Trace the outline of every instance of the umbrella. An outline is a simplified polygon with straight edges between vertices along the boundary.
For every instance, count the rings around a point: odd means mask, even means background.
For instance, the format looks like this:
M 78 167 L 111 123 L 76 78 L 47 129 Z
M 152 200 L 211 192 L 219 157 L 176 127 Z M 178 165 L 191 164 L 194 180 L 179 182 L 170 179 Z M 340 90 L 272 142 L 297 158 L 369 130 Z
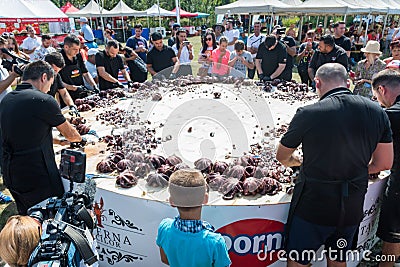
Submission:
M 205 13 L 199 12 L 195 12 L 199 15 L 195 18 L 206 18 L 207 17 L 211 15 L 207 13 Z
M 181 8 L 179 8 L 179 11 L 180 17 L 187 18 L 196 17 L 199 15 L 196 13 L 191 13 L 186 11 Z M 174 8 L 171 12 L 177 13 L 176 12 L 176 8 Z

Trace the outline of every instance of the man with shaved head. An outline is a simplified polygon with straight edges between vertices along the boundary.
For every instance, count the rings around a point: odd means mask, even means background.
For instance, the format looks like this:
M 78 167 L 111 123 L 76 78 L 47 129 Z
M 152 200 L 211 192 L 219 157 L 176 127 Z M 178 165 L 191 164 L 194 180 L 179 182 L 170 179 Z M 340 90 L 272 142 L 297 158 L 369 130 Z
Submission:
M 291 122 L 288 130 L 282 138 L 279 145 L 276 156 L 279 161 L 286 166 L 301 166 L 301 170 L 294 189 L 286 230 L 286 248 L 288 255 L 299 255 L 299 257 L 288 257 L 288 266 L 308 266 L 313 256 L 309 252 L 316 252 L 324 244 L 327 251 L 328 266 L 346 266 L 346 252 L 352 248 L 353 239 L 358 229 L 363 216 L 363 205 L 365 194 L 367 190 L 369 174 L 388 169 L 392 166 L 393 158 L 392 136 L 388 117 L 379 105 L 365 98 L 353 94 L 348 88 L 347 71 L 343 65 L 336 63 L 327 63 L 318 68 L 315 77 L 316 91 L 320 98 L 318 102 L 298 109 Z M 294 152 L 302 144 L 303 159 L 298 158 Z

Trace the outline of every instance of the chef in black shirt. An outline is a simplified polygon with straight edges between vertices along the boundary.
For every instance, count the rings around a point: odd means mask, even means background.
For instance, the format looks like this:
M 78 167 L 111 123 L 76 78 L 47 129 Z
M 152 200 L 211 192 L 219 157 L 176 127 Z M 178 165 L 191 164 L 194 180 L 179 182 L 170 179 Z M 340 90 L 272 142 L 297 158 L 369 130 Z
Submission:
M 80 41 L 77 36 L 72 35 L 68 35 L 64 40 L 64 45 L 61 53 L 65 61 L 65 65 L 63 69 L 59 72 L 63 82 L 65 86 L 73 100 L 87 96 L 87 92 L 83 89 L 84 85 L 84 78 L 92 87 L 94 92 L 98 91 L 97 90 L 97 86 L 90 74 L 89 74 L 82 57 L 80 53 Z
M 334 24 L 334 38 L 335 44 L 341 47 L 346 51 L 347 57 L 350 57 L 351 49 L 351 41 L 349 37 L 344 36 L 344 34 L 346 30 L 346 26 L 344 21 L 339 21 Z
M 151 39 L 153 43 L 154 47 L 148 52 L 147 57 L 147 67 L 152 76 L 155 77 L 157 73 L 162 72 L 161 74 L 168 78 L 170 76 L 175 77 L 179 67 L 179 61 L 173 49 L 170 47 L 163 44 L 163 39 L 161 33 L 155 32 L 151 35 Z M 172 67 L 175 66 L 172 71 Z
M 56 98 L 56 100 L 60 101 L 60 96 L 63 101 L 70 109 L 73 114 L 79 117 L 80 115 L 72 99 L 64 85 L 60 76 L 59 71 L 66 65 L 62 56 L 59 52 L 54 52 L 46 55 L 44 60 L 50 64 L 55 72 L 55 76 L 54 81 L 49 90 L 48 94 Z
M 287 252 L 296 251 L 303 257 L 290 260 L 288 266 L 304 266 L 309 264 L 311 255 L 303 252 L 312 250 L 316 252 L 322 244 L 333 258 L 328 258 L 328 266 L 338 266 L 346 262 L 345 256 L 347 251 L 352 248 L 352 242 L 363 216 L 363 206 L 365 194 L 367 190 L 369 174 L 379 172 L 390 168 L 393 160 L 393 148 L 391 131 L 388 117 L 379 105 L 365 98 L 353 94 L 347 87 L 347 71 L 343 66 L 337 63 L 327 63 L 318 69 L 315 77 L 317 92 L 320 98 L 318 102 L 298 109 L 291 122 L 287 131 L 281 139 L 277 152 L 276 158 L 285 166 L 301 166 L 301 170 L 296 182 L 291 203 L 286 229 L 287 238 L 286 248 Z M 303 161 L 293 153 L 302 144 Z M 338 239 L 345 239 L 345 245 L 339 247 Z
M 128 82 L 128 84 L 131 84 L 131 80 L 129 75 L 126 71 L 124 66 L 122 57 L 118 54 L 119 52 L 119 45 L 118 41 L 114 40 L 110 40 L 107 44 L 104 51 L 100 51 L 95 55 L 96 66 L 99 78 L 99 84 L 100 90 L 105 90 L 118 87 L 123 88 L 124 86 L 118 80 L 118 73 L 120 69 L 124 77 Z
M 21 84 L 13 91 L 6 95 L 0 106 L 0 124 L 2 136 L 3 152 L 3 177 L 5 184 L 15 199 L 19 213 L 25 215 L 28 208 L 50 197 L 63 195 L 64 190 L 59 172 L 56 165 L 53 147 L 52 128 L 56 127 L 65 138 L 71 142 L 81 142 L 82 138 L 72 125 L 68 123 L 62 114 L 59 106 L 53 97 L 47 94 L 54 79 L 55 72 L 49 64 L 43 61 L 37 61 L 27 65 L 24 71 Z
M 376 75 L 372 80 L 373 92 L 379 103 L 386 108 L 386 112 L 389 118 L 393 135 L 394 159 L 389 178 L 388 185 L 384 196 L 379 219 L 379 223 L 377 232 L 377 236 L 383 240 L 382 249 L 382 255 L 387 261 L 381 262 L 379 266 L 394 266 L 393 255 L 396 260 L 400 255 L 400 169 L 400 75 L 397 71 L 391 70 L 383 70 Z
M 263 43 L 259 46 L 255 61 L 258 75 L 262 81 L 267 81 L 272 80 L 276 78 L 280 78 L 286 66 L 287 57 L 286 48 L 282 43 L 278 41 L 275 35 L 268 35 Z
M 312 82 L 313 89 L 315 85 L 314 79 L 316 71 L 323 65 L 327 63 L 338 63 L 344 66 L 347 71 L 348 67 L 348 59 L 345 51 L 340 46 L 335 45 L 333 37 L 330 35 L 325 35 L 320 38 L 318 48 L 312 57 L 308 67 L 308 71 L 309 77 Z

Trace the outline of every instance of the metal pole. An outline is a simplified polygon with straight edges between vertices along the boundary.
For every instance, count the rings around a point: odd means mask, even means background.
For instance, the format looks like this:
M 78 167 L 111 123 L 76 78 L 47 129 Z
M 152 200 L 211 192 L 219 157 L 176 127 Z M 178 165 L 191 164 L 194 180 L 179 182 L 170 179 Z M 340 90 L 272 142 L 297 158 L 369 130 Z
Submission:
M 122 22 L 123 36 L 123 42 L 125 42 L 125 36 L 124 21 L 124 17 L 122 14 L 121 20 L 122 18 Z
M 389 8 L 385 17 L 384 22 L 382 33 L 382 38 L 384 34 L 386 28 L 388 15 L 389 10 Z M 387 40 L 385 40 L 385 44 L 384 51 L 386 54 L 388 46 Z
M 180 5 L 179 0 L 175 0 L 176 10 L 176 16 L 177 22 L 180 26 Z
M 271 14 L 270 25 L 269 34 L 271 34 L 272 30 L 272 25 L 274 22 L 274 15 L 272 11 Z
M 102 32 L 104 41 L 106 40 L 105 33 L 105 26 L 102 13 L 104 8 L 104 0 L 95 0 L 97 3 L 99 7 L 100 14 L 100 18 L 102 25 Z
M 366 29 L 365 33 L 364 46 L 366 44 L 368 35 L 367 36 L 369 25 L 369 18 L 370 14 L 368 14 L 367 19 Z
M 303 20 L 304 16 L 302 15 L 301 17 L 299 29 L 299 34 L 298 38 L 299 42 L 303 41 L 301 40 L 302 34 Z
M 159 0 L 157 0 L 158 9 L 159 17 L 159 27 L 161 31 L 161 18 L 160 5 Z
M 253 15 L 252 17 L 251 13 L 249 13 L 249 17 L 248 30 L 248 36 L 250 36 L 251 30 L 252 21 Z

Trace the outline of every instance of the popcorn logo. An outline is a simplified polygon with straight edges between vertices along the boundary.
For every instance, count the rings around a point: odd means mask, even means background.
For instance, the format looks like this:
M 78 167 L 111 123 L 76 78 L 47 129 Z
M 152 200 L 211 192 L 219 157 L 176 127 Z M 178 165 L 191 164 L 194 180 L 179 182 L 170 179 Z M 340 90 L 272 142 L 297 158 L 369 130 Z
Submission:
M 283 246 L 283 241 L 284 223 L 277 221 L 265 219 L 247 219 L 245 220 L 237 221 L 222 227 L 217 230 L 224 238 L 226 243 L 230 258 L 232 262 L 232 267 L 242 266 L 263 267 L 271 265 L 279 259 L 279 253 Z

